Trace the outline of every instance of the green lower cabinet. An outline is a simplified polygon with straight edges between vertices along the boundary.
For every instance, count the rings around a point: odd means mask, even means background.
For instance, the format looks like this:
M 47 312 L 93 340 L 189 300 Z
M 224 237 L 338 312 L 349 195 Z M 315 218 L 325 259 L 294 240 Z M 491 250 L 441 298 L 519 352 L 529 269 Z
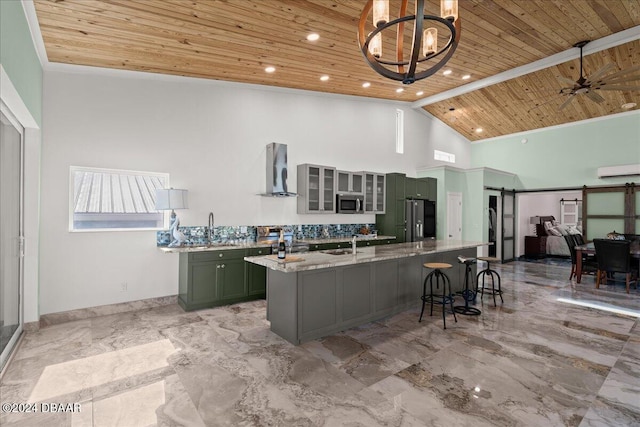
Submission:
M 179 268 L 179 288 L 178 303 L 187 311 L 230 304 L 238 302 L 264 298 L 266 286 L 266 271 L 263 266 L 261 271 L 247 266 L 255 266 L 244 261 L 244 256 L 261 255 L 253 248 L 249 250 L 239 249 L 185 253 L 180 253 Z M 260 248 L 266 251 L 271 249 Z
M 247 288 L 245 278 L 244 260 L 241 259 L 237 260 L 230 260 L 218 263 L 217 279 L 216 281 L 218 297 L 218 301 L 222 303 L 227 303 L 242 299 L 247 296 Z
M 187 295 L 187 301 L 195 308 L 201 308 L 206 307 L 213 303 L 216 299 L 216 279 L 218 267 L 215 263 L 200 262 L 189 265 L 189 280 L 192 285 L 188 288 Z
M 266 291 L 267 271 L 266 267 L 246 262 L 245 263 L 245 269 L 246 267 L 245 275 L 247 279 L 248 295 L 257 298 L 266 298 Z M 271 253 L 271 248 L 258 248 L 256 249 L 249 249 L 247 256 L 256 256 L 267 255 Z
M 329 243 L 315 244 L 311 244 L 309 248 L 311 250 L 309 251 L 328 250 L 337 249 L 341 247 L 345 247 L 348 245 L 347 244 L 343 242 L 341 243 Z

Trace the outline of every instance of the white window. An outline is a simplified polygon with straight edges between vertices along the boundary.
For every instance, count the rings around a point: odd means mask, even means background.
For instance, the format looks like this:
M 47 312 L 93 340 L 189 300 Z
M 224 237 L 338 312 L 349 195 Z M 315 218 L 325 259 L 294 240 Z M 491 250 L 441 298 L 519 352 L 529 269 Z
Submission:
M 155 207 L 156 189 L 168 188 L 169 180 L 169 174 L 120 170 L 80 167 L 72 166 L 70 170 L 70 206 L 69 227 L 70 231 L 127 230 L 144 230 L 163 229 L 165 225 L 165 215 L 163 211 L 157 211 Z
M 396 153 L 402 154 L 404 151 L 404 111 L 397 108 L 396 113 Z
M 451 163 L 455 163 L 455 156 L 454 154 L 441 151 L 437 150 L 434 150 L 434 159 Z

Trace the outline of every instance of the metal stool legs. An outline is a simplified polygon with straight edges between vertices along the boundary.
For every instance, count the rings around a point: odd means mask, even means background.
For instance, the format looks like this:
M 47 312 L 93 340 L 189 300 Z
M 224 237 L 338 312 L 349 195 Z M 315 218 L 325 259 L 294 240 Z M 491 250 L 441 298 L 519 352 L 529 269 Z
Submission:
M 470 288 L 469 280 L 473 281 L 473 272 L 471 266 L 475 263 L 475 259 L 470 259 L 464 262 L 466 268 L 465 269 L 464 289 L 461 293 L 465 303 L 464 306 L 455 306 L 454 311 L 460 314 L 467 315 L 480 315 L 481 311 L 474 307 L 469 307 L 469 302 L 476 300 L 477 290 L 477 284 L 475 291 Z
M 457 318 L 454 310 L 453 301 L 453 297 L 451 294 L 451 285 L 448 277 L 439 269 L 435 269 L 426 276 L 423 283 L 422 308 L 419 320 L 421 323 L 427 299 L 430 303 L 430 316 L 433 316 L 433 303 L 442 305 L 442 312 L 444 329 L 446 329 L 446 304 L 449 304 L 454 317 L 455 322 L 457 322 Z M 434 286 L 433 279 L 435 278 L 436 289 L 439 289 L 440 282 L 442 279 L 442 296 L 440 301 L 435 301 L 436 297 L 433 286 Z M 427 282 L 430 286 L 430 293 L 427 294 Z
M 479 292 L 481 296 L 481 301 L 485 291 L 493 297 L 494 306 L 497 306 L 496 299 L 496 295 L 500 295 L 501 303 L 505 303 L 502 296 L 503 292 L 501 289 L 501 280 L 500 276 L 496 271 L 491 269 L 489 261 L 484 260 L 487 262 L 487 267 L 483 270 L 477 275 L 476 292 Z M 487 275 L 491 277 L 491 288 L 485 287 L 485 279 Z M 482 285 L 480 288 L 480 276 L 482 276 Z M 498 288 L 495 287 L 496 277 L 497 278 Z

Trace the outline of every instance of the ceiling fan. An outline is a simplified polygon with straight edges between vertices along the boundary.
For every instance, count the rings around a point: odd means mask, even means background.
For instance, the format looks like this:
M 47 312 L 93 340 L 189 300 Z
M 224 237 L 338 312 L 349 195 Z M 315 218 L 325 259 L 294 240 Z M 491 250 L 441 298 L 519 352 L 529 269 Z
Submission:
M 573 46 L 580 48 L 580 75 L 579 80 L 575 81 L 559 75 L 558 79 L 563 83 L 571 85 L 563 88 L 558 92 L 562 95 L 567 95 L 568 99 L 559 106 L 559 111 L 568 106 L 575 97 L 579 95 L 584 95 L 596 103 L 600 103 L 606 100 L 596 91 L 600 90 L 619 90 L 623 91 L 640 90 L 640 85 L 628 85 L 627 83 L 640 79 L 640 74 L 633 74 L 640 70 L 640 65 L 635 66 L 606 75 L 615 65 L 611 63 L 604 66 L 587 78 L 583 76 L 583 47 L 590 42 L 588 40 L 578 42 Z

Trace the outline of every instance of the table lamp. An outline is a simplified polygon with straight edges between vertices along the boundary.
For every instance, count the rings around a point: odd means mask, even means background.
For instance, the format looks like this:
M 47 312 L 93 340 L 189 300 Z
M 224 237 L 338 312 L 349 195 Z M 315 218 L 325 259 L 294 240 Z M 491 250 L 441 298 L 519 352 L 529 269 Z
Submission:
M 171 189 L 157 189 L 155 205 L 156 210 L 171 210 L 170 223 L 169 231 L 173 239 L 168 246 L 171 247 L 175 247 L 182 246 L 186 240 L 185 235 L 178 230 L 180 223 L 174 209 L 184 209 L 188 208 L 187 194 L 188 190 L 169 188 Z
M 534 235 L 537 235 L 537 231 L 535 225 L 535 224 L 539 224 L 539 216 L 531 216 L 530 219 L 530 224 L 533 225 L 534 225 Z

